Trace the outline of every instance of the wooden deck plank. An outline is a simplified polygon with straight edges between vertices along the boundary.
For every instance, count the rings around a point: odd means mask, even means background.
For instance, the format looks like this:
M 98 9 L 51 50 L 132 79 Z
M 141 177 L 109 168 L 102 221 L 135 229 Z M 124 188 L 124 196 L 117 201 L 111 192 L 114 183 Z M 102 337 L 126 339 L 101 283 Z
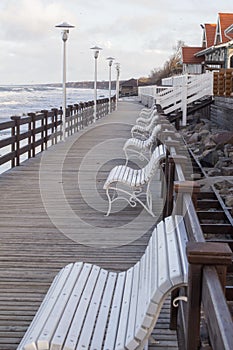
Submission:
M 139 104 L 131 102 L 120 102 L 118 111 L 113 113 L 68 139 L 27 161 L 20 166 L 0 175 L 0 298 L 0 350 L 15 350 L 44 297 L 55 274 L 66 264 L 76 261 L 95 263 L 108 270 L 123 271 L 136 263 L 144 252 L 151 233 L 160 215 L 163 204 L 159 198 L 160 182 L 156 178 L 153 183 L 154 203 L 154 210 L 158 215 L 154 219 L 137 205 L 137 208 L 124 207 L 125 203 L 113 203 L 120 211 L 116 211 L 108 217 L 104 215 L 107 209 L 107 199 L 103 190 L 103 184 L 111 168 L 123 162 L 124 157 L 123 144 L 130 136 L 130 130 L 136 119 L 141 108 Z M 167 344 L 174 344 L 170 337 L 170 333 L 167 333 Z M 165 333 L 159 331 L 161 343 Z M 152 349 L 158 349 L 153 345 Z

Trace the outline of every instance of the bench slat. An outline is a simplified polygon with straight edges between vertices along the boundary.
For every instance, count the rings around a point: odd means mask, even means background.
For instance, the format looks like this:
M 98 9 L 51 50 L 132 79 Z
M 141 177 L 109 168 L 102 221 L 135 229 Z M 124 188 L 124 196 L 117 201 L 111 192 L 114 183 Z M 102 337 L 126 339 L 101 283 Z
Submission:
M 105 342 L 104 345 L 104 349 L 114 350 L 115 343 L 116 339 L 118 323 L 121 310 L 122 301 L 124 290 L 126 276 L 126 272 L 121 272 L 118 276 L 115 290 L 113 299 L 111 312 L 110 314 L 109 321 L 107 329 Z
M 66 342 L 65 342 L 64 346 L 64 350 L 75 350 L 76 345 L 80 334 L 81 328 L 83 324 L 85 317 L 87 309 L 89 305 L 94 288 L 101 268 L 93 264 L 92 269 L 86 284 L 79 303 L 74 316 L 71 327 L 70 327 Z
M 117 335 L 115 346 L 114 350 L 116 350 L 124 348 L 128 318 L 129 312 L 130 303 L 133 281 L 133 267 L 127 271 L 124 292 L 122 302 L 120 317 L 118 326 Z
M 138 298 L 138 302 L 137 315 L 134 335 L 136 339 L 137 339 L 141 340 L 145 338 L 146 334 L 146 329 L 142 328 L 142 326 L 146 328 L 149 328 L 153 319 L 150 316 L 146 315 L 145 310 L 146 310 L 150 300 L 150 296 L 148 293 L 148 283 L 149 277 L 148 270 L 149 250 L 148 248 L 146 252 L 143 256 L 141 260 L 141 265 L 143 266 L 141 271 L 140 278 L 139 294 Z
M 182 267 L 183 275 L 184 279 L 184 283 L 187 283 L 188 273 L 188 264 L 186 252 L 186 247 L 188 240 L 186 229 L 184 223 L 183 217 L 177 215 L 175 218 L 175 222 L 177 234 L 177 239 L 179 247 L 179 251 Z
M 157 307 L 157 303 L 154 297 L 155 291 L 157 290 L 158 286 L 158 253 L 157 255 L 158 247 L 158 235 L 157 228 L 155 228 L 153 232 L 152 239 L 152 247 L 153 255 L 151 261 L 151 301 L 154 303 L 150 303 L 147 310 L 148 310 L 148 314 L 149 314 L 153 315 L 156 311 Z
M 107 322 L 112 299 L 112 295 L 114 294 L 115 283 L 116 284 L 117 273 L 109 273 L 108 278 L 104 292 L 102 301 L 97 320 L 91 344 L 90 350 L 96 350 L 101 349 L 103 343 L 105 332 Z
M 174 221 L 172 217 L 167 217 L 169 218 L 165 218 L 165 227 L 167 244 L 168 266 L 169 275 L 171 283 L 174 285 L 178 285 L 178 284 L 183 282 L 182 273 L 182 269 L 179 252 L 178 249 L 178 243 L 176 237 L 176 230 Z
M 140 262 L 139 262 L 134 266 L 133 271 L 133 282 L 130 300 L 130 305 L 128 317 L 127 331 L 126 334 L 125 343 L 128 350 L 135 349 L 135 348 L 138 344 L 134 336 L 135 324 L 137 310 L 138 302 L 139 284 L 139 280 Z
M 98 310 L 100 306 L 103 292 L 108 275 L 108 274 L 107 270 L 101 269 L 95 288 L 86 316 L 83 326 L 79 341 L 77 347 L 79 349 L 88 349 L 88 348 L 93 331 L 93 330 L 95 323 Z M 104 325 L 101 326 L 104 328 Z

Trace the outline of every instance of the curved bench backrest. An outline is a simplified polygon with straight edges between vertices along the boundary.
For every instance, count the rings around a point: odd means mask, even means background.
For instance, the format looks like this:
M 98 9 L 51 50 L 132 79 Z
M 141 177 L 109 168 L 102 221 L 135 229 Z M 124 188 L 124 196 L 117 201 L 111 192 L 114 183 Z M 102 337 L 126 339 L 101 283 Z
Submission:
M 154 174 L 157 169 L 158 169 L 159 163 L 160 161 L 166 157 L 166 147 L 162 144 L 158 146 L 157 146 L 153 152 L 150 159 L 148 163 L 144 168 L 145 181 L 148 182 Z

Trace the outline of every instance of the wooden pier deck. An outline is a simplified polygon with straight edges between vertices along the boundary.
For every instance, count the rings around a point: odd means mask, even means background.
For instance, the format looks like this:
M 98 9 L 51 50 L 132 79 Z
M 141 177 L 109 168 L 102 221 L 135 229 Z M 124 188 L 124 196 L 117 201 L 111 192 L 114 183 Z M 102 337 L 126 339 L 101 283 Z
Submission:
M 135 208 L 124 207 L 125 203 L 114 203 L 115 212 L 108 217 L 103 216 L 107 209 L 107 202 L 103 185 L 109 171 L 114 165 L 123 163 L 124 155 L 122 149 L 124 143 L 130 136 L 130 130 L 142 106 L 134 101 L 119 103 L 118 111 L 113 113 L 62 142 L 13 169 L 0 175 L 0 281 L 0 350 L 15 350 L 36 312 L 52 280 L 59 269 L 70 262 L 81 261 L 95 263 L 107 269 L 118 271 L 126 269 L 136 263 L 145 250 L 150 234 L 160 215 L 163 205 L 160 195 L 160 182 L 156 179 L 153 184 L 154 208 L 157 218 L 153 218 L 139 206 Z M 168 329 L 169 319 L 169 301 L 166 301 L 150 343 L 150 349 L 178 349 L 176 333 Z

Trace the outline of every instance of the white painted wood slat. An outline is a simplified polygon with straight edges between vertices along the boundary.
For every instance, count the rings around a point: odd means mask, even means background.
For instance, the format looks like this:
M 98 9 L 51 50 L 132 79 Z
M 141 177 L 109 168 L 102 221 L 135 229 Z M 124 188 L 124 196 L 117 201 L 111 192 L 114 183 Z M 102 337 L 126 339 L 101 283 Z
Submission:
M 127 349 L 132 350 L 136 348 L 138 344 L 134 336 L 136 318 L 138 303 L 139 283 L 140 275 L 139 277 L 140 267 L 140 262 L 139 262 L 134 266 L 133 271 L 133 281 L 131 294 L 130 301 L 129 313 L 128 317 L 127 330 L 126 335 L 125 342 Z
M 126 272 L 121 272 L 118 276 L 114 294 L 113 299 L 109 321 L 107 328 L 106 337 L 103 350 L 114 350 L 117 333 L 118 326 L 121 309 L 123 296 L 125 285 L 126 276 Z
M 100 270 L 99 266 L 93 265 L 88 279 L 80 300 L 79 304 L 77 308 L 70 328 L 67 337 L 67 339 L 64 345 L 64 349 L 62 350 L 75 350 L 76 346 L 80 333 L 85 317 L 88 308 L 92 295 Z
M 85 321 L 84 321 L 79 341 L 78 340 L 77 348 L 85 350 L 89 349 L 90 340 L 93 332 L 94 327 L 96 320 L 97 313 L 101 304 L 102 296 L 105 284 L 106 281 L 108 276 L 108 272 L 106 270 L 102 269 L 101 268 L 98 278 L 97 282 L 95 286 L 94 292 L 87 311 Z M 104 328 L 104 325 L 100 326 Z
M 124 349 L 125 340 L 127 327 L 128 317 L 129 313 L 130 303 L 133 281 L 133 267 L 127 271 L 124 292 L 122 302 L 120 317 L 117 332 L 117 336 L 114 350 L 119 350 Z
M 108 319 L 109 312 L 112 300 L 112 296 L 114 295 L 114 290 L 116 282 L 117 277 L 117 273 L 111 273 L 113 272 L 109 273 L 108 278 L 104 292 L 103 297 L 101 304 L 101 305 L 97 319 L 93 336 L 90 348 L 90 350 L 96 350 L 101 349 L 102 345 L 104 341 L 105 332 Z

